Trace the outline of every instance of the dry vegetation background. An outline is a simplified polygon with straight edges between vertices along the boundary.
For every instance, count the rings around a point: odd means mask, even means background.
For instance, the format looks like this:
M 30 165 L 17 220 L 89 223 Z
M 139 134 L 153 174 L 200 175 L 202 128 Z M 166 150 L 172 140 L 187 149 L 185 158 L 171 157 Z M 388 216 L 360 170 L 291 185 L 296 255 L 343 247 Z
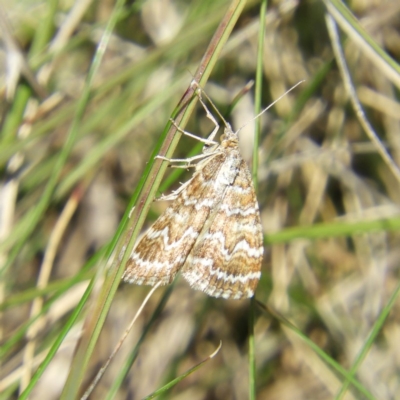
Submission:
M 274 313 L 257 308 L 254 321 L 257 399 L 400 399 L 400 360 L 399 245 L 400 183 L 396 165 L 400 165 L 400 108 L 399 101 L 400 9 L 398 0 L 352 0 L 348 5 L 361 26 L 393 60 L 385 60 L 364 48 L 368 38 L 341 31 L 341 43 L 355 89 L 379 140 L 372 142 L 356 116 L 335 60 L 325 18 L 327 0 L 276 0 L 268 3 L 263 51 L 262 102 L 263 108 L 302 79 L 306 81 L 263 114 L 259 158 L 259 201 L 266 244 L 263 274 L 255 297 Z M 72 315 L 89 282 L 99 268 L 102 249 L 110 242 L 164 127 L 189 84 L 211 38 L 228 7 L 229 1 L 160 1 L 126 2 L 94 78 L 83 118 L 78 116 L 92 58 L 115 5 L 113 1 L 48 1 L 20 0 L 1 4 L 1 85 L 2 103 L 0 216 L 1 310 L 1 352 L 0 399 L 17 399 L 33 381 L 32 377 Z M 193 290 L 179 277 L 161 311 L 155 311 L 167 289 L 157 289 L 91 398 L 141 399 L 204 359 L 222 343 L 220 353 L 160 397 L 166 399 L 245 399 L 249 398 L 248 329 L 249 301 L 230 301 L 210 298 Z M 260 3 L 248 1 L 204 89 L 223 112 L 227 113 L 235 97 L 256 76 Z M 106 360 L 150 289 L 125 284 L 118 289 L 85 376 L 85 388 Z M 31 399 L 58 399 L 65 383 L 76 344 L 92 299 L 68 332 L 55 356 L 32 387 Z M 229 118 L 236 129 L 254 116 L 254 89 L 249 89 L 231 111 Z M 198 106 L 185 129 L 205 137 L 211 126 Z M 172 179 L 168 169 L 158 193 L 168 193 L 190 177 L 191 171 Z M 253 123 L 241 132 L 242 155 L 251 163 Z M 174 156 L 187 157 L 197 143 L 182 137 Z M 165 208 L 165 202 L 156 202 L 146 220 L 145 229 Z M 109 392 L 130 357 L 135 361 L 111 396 Z M 70 152 L 64 154 L 74 122 L 79 121 Z M 393 165 L 383 158 L 376 142 L 389 152 Z M 348 383 L 352 373 L 359 387 Z M 19 62 L 23 53 L 30 68 Z M 283 316 L 300 330 L 284 324 Z M 53 178 L 59 164 L 60 174 Z

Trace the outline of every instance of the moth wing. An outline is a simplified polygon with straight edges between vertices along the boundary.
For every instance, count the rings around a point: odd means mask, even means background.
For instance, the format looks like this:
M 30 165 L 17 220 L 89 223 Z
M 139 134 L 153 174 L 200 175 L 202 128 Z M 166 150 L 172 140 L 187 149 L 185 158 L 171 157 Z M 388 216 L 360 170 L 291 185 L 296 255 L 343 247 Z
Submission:
M 219 188 L 215 187 L 213 178 L 217 175 L 223 163 L 225 155 L 220 153 L 205 160 L 201 163 L 190 181 L 186 183 L 182 189 L 177 191 L 176 197 L 173 202 L 148 230 L 135 247 L 127 263 L 126 269 L 122 277 L 124 281 L 141 285 L 154 285 L 159 282 L 163 285 L 171 283 L 177 273 L 183 265 L 208 217 L 215 204 L 219 202 L 221 194 Z
M 239 165 L 238 173 L 232 185 L 226 187 L 217 209 L 206 223 L 182 269 L 182 274 L 192 288 L 202 291 L 211 296 L 236 299 L 245 298 L 253 296 L 261 274 L 261 267 L 263 256 L 263 237 L 259 209 L 250 172 L 244 160 Z

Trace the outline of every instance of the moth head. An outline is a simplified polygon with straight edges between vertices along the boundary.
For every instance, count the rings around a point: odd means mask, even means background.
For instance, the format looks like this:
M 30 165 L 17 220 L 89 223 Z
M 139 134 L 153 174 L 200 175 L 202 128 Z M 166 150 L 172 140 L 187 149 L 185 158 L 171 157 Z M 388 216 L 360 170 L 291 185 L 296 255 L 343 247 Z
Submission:
M 224 147 L 236 147 L 238 142 L 238 137 L 237 132 L 233 132 L 232 128 L 231 128 L 230 124 L 226 123 L 226 127 L 225 127 L 223 135 L 221 135 L 221 146 Z

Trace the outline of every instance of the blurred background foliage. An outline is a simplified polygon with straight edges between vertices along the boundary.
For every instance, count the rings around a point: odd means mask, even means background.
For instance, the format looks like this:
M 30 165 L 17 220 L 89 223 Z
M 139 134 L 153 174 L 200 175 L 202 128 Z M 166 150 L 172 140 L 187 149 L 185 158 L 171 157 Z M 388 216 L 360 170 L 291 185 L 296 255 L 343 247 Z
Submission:
M 348 3 L 349 13 L 333 0 L 277 0 L 268 2 L 265 27 L 260 28 L 260 3 L 248 1 L 205 87 L 206 92 L 237 129 L 254 117 L 254 88 L 243 90 L 255 79 L 260 29 L 265 29 L 261 105 L 265 107 L 302 79 L 306 81 L 263 114 L 259 149 L 258 194 L 266 245 L 263 273 L 255 298 L 261 303 L 254 321 L 257 399 L 396 399 L 400 392 L 399 262 L 400 188 L 397 167 L 400 161 L 399 118 L 400 3 L 396 0 L 354 0 Z M 227 0 L 175 1 L 169 0 L 127 1 L 122 7 L 100 64 L 92 78 L 89 73 L 97 46 L 116 5 L 112 0 L 49 1 L 19 0 L 2 4 L 0 16 L 1 34 L 0 239 L 1 353 L 0 399 L 19 397 L 65 325 L 97 270 L 100 258 L 115 232 L 169 117 L 186 90 L 215 31 L 230 4 Z M 163 309 L 153 314 L 166 288 L 157 289 L 91 398 L 106 398 L 128 355 L 141 339 L 134 365 L 111 397 L 121 399 L 141 399 L 204 359 L 222 343 L 220 353 L 160 397 L 186 399 L 245 399 L 249 397 L 248 332 L 249 302 L 213 299 L 191 289 L 179 277 Z M 86 373 L 84 387 L 88 385 L 112 351 L 149 289 L 125 284 L 119 288 Z M 63 339 L 59 350 L 30 390 L 32 399 L 59 399 L 90 302 Z M 337 22 L 340 35 L 337 45 L 342 48 L 355 92 L 376 135 L 375 140 L 366 132 L 352 105 L 334 51 L 325 16 L 328 8 Z M 185 129 L 205 138 L 212 126 L 198 106 Z M 192 172 L 168 170 L 158 194 L 168 193 L 190 177 Z M 242 156 L 251 163 L 253 148 L 252 122 L 240 132 Z M 184 159 L 199 144 L 184 136 L 173 156 Z M 146 220 L 145 229 L 166 208 L 166 202 L 155 202 Z M 156 319 L 147 332 L 146 324 L 156 314 Z M 88 82 L 91 90 L 83 97 Z

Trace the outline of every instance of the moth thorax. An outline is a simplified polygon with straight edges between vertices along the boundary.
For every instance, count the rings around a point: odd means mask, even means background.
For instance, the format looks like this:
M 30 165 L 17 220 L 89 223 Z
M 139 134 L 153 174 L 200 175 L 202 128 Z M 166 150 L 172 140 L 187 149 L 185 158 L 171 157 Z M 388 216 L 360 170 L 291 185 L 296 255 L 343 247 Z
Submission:
M 221 144 L 220 146 L 225 149 L 229 149 L 229 148 L 233 149 L 238 147 L 238 140 L 237 136 L 230 131 L 229 133 L 226 133 L 221 136 Z

